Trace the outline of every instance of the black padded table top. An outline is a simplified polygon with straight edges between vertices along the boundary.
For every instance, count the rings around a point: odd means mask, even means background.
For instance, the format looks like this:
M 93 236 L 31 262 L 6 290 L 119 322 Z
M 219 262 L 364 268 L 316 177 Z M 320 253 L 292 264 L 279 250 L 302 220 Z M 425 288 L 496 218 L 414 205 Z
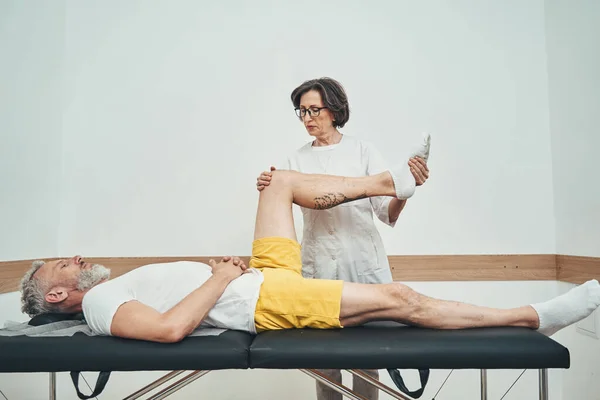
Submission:
M 566 348 L 553 340 L 527 328 L 494 328 L 446 331 L 406 327 L 395 324 L 373 324 L 369 326 L 326 331 L 306 329 L 265 332 L 255 336 L 240 332 L 228 331 L 218 336 L 189 337 L 176 344 L 165 344 L 110 337 L 87 336 L 81 333 L 68 337 L 0 337 L 0 372 L 120 371 L 169 370 L 209 370 L 259 368 L 268 369 L 329 368 L 376 369 L 514 369 L 568 368 L 570 364 L 569 352 Z
M 382 369 L 387 368 L 410 369 L 458 369 L 569 368 L 570 358 L 568 349 L 548 337 L 526 328 L 493 328 L 447 331 L 414 328 L 391 324 L 380 324 L 367 327 L 349 328 L 333 331 L 310 330 L 276 331 L 262 333 L 253 340 L 250 350 L 252 368 L 290 369 L 294 368 L 355 369 Z
M 195 370 L 244 369 L 248 368 L 248 352 L 253 336 L 249 334 L 235 331 L 227 331 L 218 336 L 207 336 L 189 337 L 178 343 L 168 344 L 131 340 L 113 337 L 89 336 L 79 333 L 69 337 L 30 337 L 24 336 L 0 337 L 0 372 L 50 372 L 73 371 L 122 371 L 167 370 Z

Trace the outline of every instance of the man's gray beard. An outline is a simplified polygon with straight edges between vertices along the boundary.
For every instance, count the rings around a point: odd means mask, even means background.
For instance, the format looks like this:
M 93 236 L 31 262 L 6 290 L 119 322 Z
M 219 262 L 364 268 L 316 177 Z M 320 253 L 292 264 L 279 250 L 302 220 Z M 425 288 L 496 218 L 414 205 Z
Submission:
M 81 291 L 88 289 L 94 286 L 103 280 L 108 280 L 110 276 L 110 270 L 107 268 L 99 264 L 95 264 L 88 270 L 82 270 L 79 276 L 78 281 L 77 289 Z

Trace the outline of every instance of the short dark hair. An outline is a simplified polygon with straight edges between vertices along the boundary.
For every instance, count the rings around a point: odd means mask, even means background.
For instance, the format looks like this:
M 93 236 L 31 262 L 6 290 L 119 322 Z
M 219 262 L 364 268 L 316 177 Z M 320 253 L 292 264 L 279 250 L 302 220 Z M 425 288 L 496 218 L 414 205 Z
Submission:
M 294 89 L 291 95 L 291 100 L 295 108 L 299 107 L 301 98 L 307 91 L 315 90 L 319 92 L 324 104 L 332 113 L 334 118 L 333 127 L 343 127 L 349 119 L 350 113 L 348 98 L 343 86 L 337 81 L 331 78 L 324 77 L 305 81 L 301 85 Z

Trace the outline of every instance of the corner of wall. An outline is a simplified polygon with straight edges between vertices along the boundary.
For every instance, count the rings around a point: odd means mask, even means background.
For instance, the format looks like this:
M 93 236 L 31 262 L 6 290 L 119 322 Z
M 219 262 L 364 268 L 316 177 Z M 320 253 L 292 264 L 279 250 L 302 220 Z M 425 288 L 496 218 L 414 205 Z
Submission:
M 548 200 L 552 202 L 551 208 L 554 221 L 554 253 L 558 255 L 560 251 L 559 240 L 559 229 L 556 205 L 556 190 L 554 160 L 554 153 L 555 143 L 553 143 L 552 126 L 552 121 L 551 114 L 552 108 L 550 90 L 551 92 L 550 79 L 549 54 L 548 45 L 548 26 L 546 0 L 542 1 L 542 8 L 544 24 L 544 35 L 543 39 L 544 45 L 545 61 L 544 63 L 545 67 L 544 71 L 547 91 L 546 96 L 546 102 L 548 129 L 547 133 L 549 137 L 549 147 L 551 161 L 550 166 L 552 193 L 553 194 L 551 199 Z

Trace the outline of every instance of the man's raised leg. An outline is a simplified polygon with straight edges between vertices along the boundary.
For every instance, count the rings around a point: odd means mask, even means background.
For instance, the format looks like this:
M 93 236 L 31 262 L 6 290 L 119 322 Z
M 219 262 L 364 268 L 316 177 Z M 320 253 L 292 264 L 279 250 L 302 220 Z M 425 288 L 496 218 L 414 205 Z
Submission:
M 460 302 L 435 299 L 418 293 L 403 284 L 397 283 L 377 285 L 365 285 L 353 283 L 346 283 L 343 290 L 340 317 L 343 326 L 351 326 L 363 324 L 370 321 L 389 320 L 421 327 L 439 329 L 462 329 L 482 327 L 517 326 L 538 329 L 541 333 L 549 335 L 590 315 L 600 304 L 600 286 L 597 280 L 591 280 L 554 299 L 541 303 L 508 309 L 489 308 Z
M 369 197 L 382 196 L 389 196 L 406 199 L 413 195 L 416 183 L 408 165 L 408 158 L 385 172 L 376 175 L 361 177 L 347 177 L 317 174 L 306 174 L 293 171 L 273 171 L 270 186 L 260 193 L 256 220 L 254 240 L 264 237 L 283 237 L 296 240 L 292 211 L 292 203 L 311 209 L 328 209 L 344 203 Z M 412 152 L 409 158 L 420 157 L 427 162 L 430 152 L 430 137 L 427 133 Z
M 368 197 L 379 196 L 396 196 L 394 184 L 390 173 L 386 172 L 371 176 L 361 177 L 342 177 L 338 176 L 300 173 L 295 171 L 273 171 L 271 183 L 268 188 L 260 192 L 255 229 L 255 239 L 272 236 L 284 237 L 296 240 L 293 222 L 292 207 L 293 203 L 306 208 L 317 209 L 328 209 L 344 203 Z

